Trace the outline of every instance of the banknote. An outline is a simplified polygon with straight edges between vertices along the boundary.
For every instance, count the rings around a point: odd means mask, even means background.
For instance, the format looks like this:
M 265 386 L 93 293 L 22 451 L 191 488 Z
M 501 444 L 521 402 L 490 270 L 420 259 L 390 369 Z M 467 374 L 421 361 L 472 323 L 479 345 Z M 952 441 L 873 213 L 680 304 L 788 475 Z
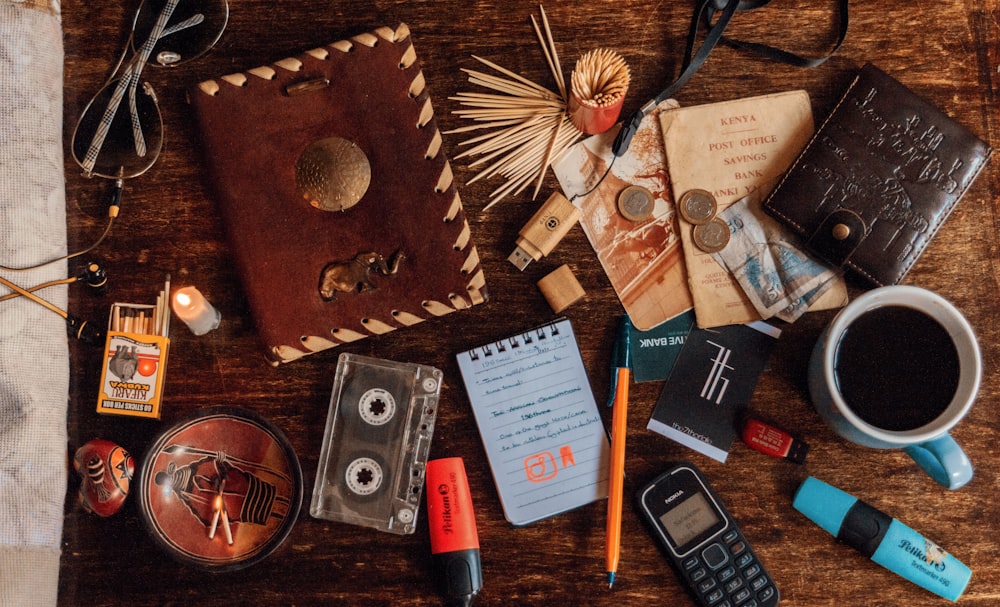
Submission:
M 720 213 L 719 217 L 729 225 L 731 233 L 730 241 L 724 249 L 713 254 L 714 259 L 732 275 L 763 319 L 777 317 L 788 322 L 794 321 L 839 278 L 839 272 L 817 260 L 801 248 L 790 233 L 762 211 L 762 190 L 758 189 L 738 200 Z

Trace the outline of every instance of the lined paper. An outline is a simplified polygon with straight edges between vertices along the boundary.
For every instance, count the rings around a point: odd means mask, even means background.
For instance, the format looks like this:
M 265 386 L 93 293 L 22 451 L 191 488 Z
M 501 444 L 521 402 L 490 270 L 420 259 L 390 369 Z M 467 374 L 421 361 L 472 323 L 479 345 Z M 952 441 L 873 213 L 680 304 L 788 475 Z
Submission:
M 570 321 L 562 318 L 551 324 L 510 336 L 458 354 L 457 359 L 491 468 L 506 519 L 514 525 L 524 525 L 606 497 L 609 465 L 609 444 Z

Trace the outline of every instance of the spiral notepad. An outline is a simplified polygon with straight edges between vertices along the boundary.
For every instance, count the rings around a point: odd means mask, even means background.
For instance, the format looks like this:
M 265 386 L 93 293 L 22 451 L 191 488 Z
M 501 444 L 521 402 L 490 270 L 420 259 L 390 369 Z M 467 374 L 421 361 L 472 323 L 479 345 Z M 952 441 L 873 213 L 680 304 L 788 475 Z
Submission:
M 524 525 L 608 497 L 609 444 L 570 321 L 560 318 L 553 323 L 503 338 L 457 354 L 457 360 L 492 471 L 505 516 L 514 525 Z

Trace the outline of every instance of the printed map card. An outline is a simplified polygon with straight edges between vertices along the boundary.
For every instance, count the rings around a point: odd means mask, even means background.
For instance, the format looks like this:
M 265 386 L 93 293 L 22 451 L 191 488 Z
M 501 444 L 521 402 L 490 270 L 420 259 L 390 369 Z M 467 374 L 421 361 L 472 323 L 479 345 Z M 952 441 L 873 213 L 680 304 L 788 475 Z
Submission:
M 582 210 L 580 223 L 634 327 L 641 330 L 651 329 L 691 308 L 692 302 L 688 288 L 680 241 L 676 229 L 674 200 L 671 193 L 658 115 L 677 106 L 676 101 L 668 99 L 655 108 L 641 124 L 626 153 L 616 159 L 609 173 L 607 168 L 614 156 L 610 149 L 619 128 L 583 140 L 572 147 L 552 166 L 567 199 L 583 194 L 600 182 L 594 190 L 574 201 Z M 618 209 L 618 195 L 631 184 L 645 187 L 655 200 L 650 218 L 638 221 L 627 219 Z
M 647 428 L 721 462 L 725 461 L 737 433 L 736 425 L 741 413 L 749 404 L 761 374 L 766 367 L 770 353 L 781 331 L 767 323 L 757 321 L 749 324 L 725 326 L 711 329 L 692 329 L 655 406 Z
M 457 360 L 490 465 L 506 519 L 514 525 L 524 525 L 608 497 L 609 444 L 570 321 L 560 318 L 552 324 L 507 337 L 458 354 Z
M 813 133 L 813 118 L 808 95 L 803 90 L 669 110 L 659 114 L 674 200 L 689 190 L 698 188 L 711 192 L 717 200 L 719 213 L 751 192 L 774 183 L 793 162 Z M 691 237 L 691 225 L 678 215 L 678 225 L 698 326 L 703 328 L 751 322 L 761 318 L 737 282 L 711 255 L 698 249 Z

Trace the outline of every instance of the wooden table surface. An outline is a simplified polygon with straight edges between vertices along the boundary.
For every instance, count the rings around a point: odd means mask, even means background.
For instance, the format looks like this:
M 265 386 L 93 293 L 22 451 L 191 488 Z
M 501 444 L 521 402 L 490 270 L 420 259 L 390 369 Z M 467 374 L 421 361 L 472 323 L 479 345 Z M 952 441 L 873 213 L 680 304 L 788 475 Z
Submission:
M 285 432 L 301 460 L 307 501 L 291 534 L 274 555 L 249 569 L 214 575 L 174 562 L 146 534 L 132 497 L 121 513 L 106 520 L 84 513 L 74 505 L 79 479 L 71 473 L 67 493 L 60 605 L 437 605 L 424 511 L 415 534 L 402 536 L 312 518 L 308 513 L 338 350 L 331 350 L 275 369 L 263 359 L 216 208 L 207 191 L 185 88 L 199 81 L 259 65 L 384 25 L 409 24 L 442 130 L 463 126 L 450 95 L 471 89 L 462 68 L 476 69 L 475 53 L 546 85 L 554 86 L 530 24 L 540 5 L 525 0 L 345 1 L 307 0 L 283 3 L 231 0 L 229 27 L 212 53 L 175 71 L 145 70 L 158 95 L 167 134 L 162 156 L 148 173 L 127 183 L 119 222 L 95 254 L 109 266 L 110 285 L 102 297 L 71 287 L 72 311 L 102 323 L 112 302 L 145 302 L 154 298 L 167 272 L 177 286 L 196 284 L 223 314 L 220 329 L 196 338 L 175 317 L 162 421 L 100 416 L 95 413 L 101 349 L 73 343 L 68 452 L 96 436 L 119 442 L 139 459 L 157 433 L 198 408 L 217 405 L 239 406 L 263 415 Z M 953 433 L 977 468 L 972 482 L 956 492 L 938 486 L 903 453 L 859 448 L 837 437 L 814 412 L 804 383 L 808 353 L 833 312 L 812 313 L 785 327 L 750 407 L 803 437 L 813 447 L 804 466 L 770 458 L 737 443 L 723 465 L 644 429 L 662 382 L 632 385 L 625 490 L 627 496 L 675 460 L 691 459 L 707 474 L 773 575 L 787 605 L 937 605 L 944 602 L 837 543 L 791 507 L 793 491 L 808 474 L 826 480 L 870 502 L 941 544 L 975 572 L 961 603 L 985 607 L 1000 604 L 1000 562 L 993 533 L 1000 529 L 1000 452 L 996 421 L 1000 408 L 1000 318 L 997 301 L 1000 170 L 995 160 L 979 178 L 904 282 L 944 294 L 966 314 L 980 337 L 986 372 L 977 404 Z M 609 592 L 604 574 L 604 501 L 517 529 L 505 522 L 454 354 L 553 317 L 535 282 L 563 263 L 569 263 L 587 296 L 564 313 L 573 321 L 596 400 L 607 398 L 612 336 L 622 308 L 582 230 L 575 227 L 552 254 L 519 273 L 507 260 L 519 229 L 540 204 L 521 194 L 483 212 L 494 180 L 459 186 L 490 291 L 488 304 L 342 347 L 340 351 L 437 366 L 445 378 L 430 457 L 463 456 L 476 505 L 485 581 L 478 605 L 693 605 L 631 505 L 625 507 L 619 580 Z M 687 106 L 802 88 L 809 93 L 817 119 L 825 115 L 856 68 L 871 60 L 995 146 L 1000 142 L 1000 7 L 995 0 L 922 0 L 911 2 L 852 2 L 848 40 L 835 57 L 817 69 L 795 68 L 720 46 L 676 98 Z M 544 5 L 565 70 L 584 52 L 604 46 L 621 52 L 633 71 L 626 115 L 658 93 L 677 73 L 694 2 L 550 2 Z M 65 128 L 70 248 L 87 246 L 102 229 L 108 181 L 83 179 L 68 150 L 73 125 L 121 50 L 137 1 L 102 3 L 65 0 L 62 7 L 66 51 Z M 735 17 L 730 30 L 737 38 L 771 42 L 810 56 L 827 52 L 835 38 L 836 1 L 787 0 Z M 465 161 L 454 161 L 453 170 L 460 185 L 475 175 Z M 445 150 L 454 157 L 461 136 L 445 135 Z M 559 186 L 550 172 L 539 200 Z

